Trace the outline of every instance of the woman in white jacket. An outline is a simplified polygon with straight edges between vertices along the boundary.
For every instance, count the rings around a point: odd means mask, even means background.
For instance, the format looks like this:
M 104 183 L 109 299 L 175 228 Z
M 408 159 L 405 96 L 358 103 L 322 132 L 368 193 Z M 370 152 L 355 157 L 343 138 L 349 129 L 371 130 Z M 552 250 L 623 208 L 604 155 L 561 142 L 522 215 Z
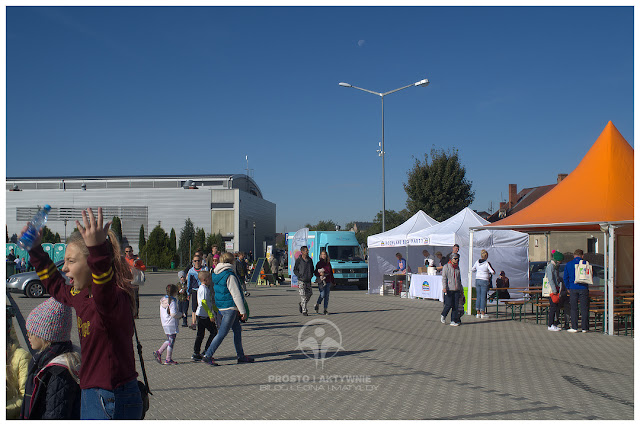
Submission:
M 486 305 L 488 289 L 491 281 L 491 275 L 496 273 L 488 260 L 488 252 L 484 248 L 481 252 L 481 259 L 475 262 L 471 270 L 476 273 L 476 309 L 477 311 L 476 318 L 487 318 L 486 309 Z

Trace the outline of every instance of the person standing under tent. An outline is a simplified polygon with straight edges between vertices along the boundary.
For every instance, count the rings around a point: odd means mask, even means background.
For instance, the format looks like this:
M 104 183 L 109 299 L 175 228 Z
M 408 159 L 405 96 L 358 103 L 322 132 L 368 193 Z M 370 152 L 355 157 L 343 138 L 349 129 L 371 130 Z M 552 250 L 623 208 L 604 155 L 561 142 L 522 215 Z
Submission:
M 564 269 L 563 280 L 570 293 L 571 323 L 571 328 L 567 331 L 573 333 L 578 332 L 578 303 L 580 304 L 581 322 L 581 328 L 583 333 L 588 332 L 589 326 L 589 320 L 588 301 L 589 293 L 588 284 L 575 283 L 575 267 L 583 258 L 583 250 L 577 248 L 574 252 L 574 258 L 566 264 Z
M 488 252 L 482 248 L 481 253 L 481 258 L 477 261 L 475 263 L 472 268 L 472 272 L 476 272 L 476 289 L 477 293 L 476 298 L 476 309 L 477 311 L 476 318 L 487 318 L 489 314 L 486 314 L 486 306 L 488 289 L 491 282 L 491 277 L 495 272 L 488 260 Z
M 407 270 L 407 264 L 406 259 L 403 258 L 402 254 L 398 252 L 397 254 L 396 252 L 396 257 L 398 260 L 397 269 L 392 272 L 398 272 L 398 274 L 406 274 Z
M 458 265 L 460 256 L 456 253 L 452 253 L 452 259 L 444 267 L 442 273 L 442 281 L 444 296 L 444 308 L 441 314 L 441 323 L 445 324 L 447 315 L 451 309 L 451 326 L 460 326 L 460 321 L 458 307 L 459 298 L 462 291 L 461 275 L 459 265 Z
M 549 298 L 548 329 L 550 331 L 560 331 L 561 329 L 556 326 L 556 315 L 559 319 L 559 309 L 560 295 L 563 285 L 559 277 L 558 269 L 560 264 L 564 258 L 563 254 L 557 251 L 553 251 L 552 259 L 548 264 L 545 270 L 545 276 L 551 288 L 551 294 Z
M 458 244 L 454 244 L 452 248 L 452 252 L 449 253 L 446 257 L 446 262 L 448 263 L 451 259 L 453 254 L 458 254 L 459 252 L 459 246 Z

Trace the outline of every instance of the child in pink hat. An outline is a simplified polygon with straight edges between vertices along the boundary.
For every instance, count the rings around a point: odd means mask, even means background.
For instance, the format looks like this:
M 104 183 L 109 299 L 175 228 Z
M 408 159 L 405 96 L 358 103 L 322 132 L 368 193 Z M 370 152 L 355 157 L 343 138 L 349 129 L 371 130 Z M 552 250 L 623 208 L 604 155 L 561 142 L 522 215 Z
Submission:
M 29 370 L 20 419 L 80 419 L 81 395 L 78 376 L 80 367 L 80 356 L 74 349 L 70 340 L 70 335 L 72 324 L 72 312 L 71 307 L 61 304 L 53 298 L 49 298 L 34 309 L 27 318 L 26 325 L 29 343 L 32 349 L 37 352 L 33 357 L 29 365 Z

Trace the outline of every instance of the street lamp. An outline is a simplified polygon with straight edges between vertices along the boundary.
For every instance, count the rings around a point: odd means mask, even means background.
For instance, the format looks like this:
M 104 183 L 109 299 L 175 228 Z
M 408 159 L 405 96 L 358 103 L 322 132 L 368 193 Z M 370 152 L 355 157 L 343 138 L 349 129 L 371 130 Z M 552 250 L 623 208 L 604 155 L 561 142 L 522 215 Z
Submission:
M 256 224 L 254 220 L 253 225 L 253 257 L 255 260 L 256 254 Z M 253 262 L 253 259 L 252 260 Z
M 382 158 L 382 201 L 383 205 L 382 214 L 382 232 L 385 232 L 385 212 L 386 208 L 385 201 L 385 172 L 384 153 L 385 155 L 384 146 L 384 96 L 413 86 L 418 87 L 425 87 L 429 84 L 429 80 L 426 78 L 415 83 L 410 84 L 406 86 L 383 93 L 381 93 L 358 87 L 344 82 L 340 82 L 339 85 L 343 87 L 352 88 L 360 90 L 380 96 L 382 108 L 382 140 L 380 146 L 379 154 Z

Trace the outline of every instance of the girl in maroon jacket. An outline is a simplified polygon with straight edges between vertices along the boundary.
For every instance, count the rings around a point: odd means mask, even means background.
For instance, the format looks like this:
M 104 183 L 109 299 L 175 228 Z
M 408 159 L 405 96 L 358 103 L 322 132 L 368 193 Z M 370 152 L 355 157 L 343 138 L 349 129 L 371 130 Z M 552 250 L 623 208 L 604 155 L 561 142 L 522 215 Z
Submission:
M 72 286 L 66 285 L 64 279 L 40 244 L 42 232 L 30 252 L 31 261 L 48 293 L 61 303 L 75 308 L 81 347 L 80 387 L 81 391 L 81 419 L 140 419 L 142 415 L 142 400 L 138 386 L 132 340 L 133 334 L 133 310 L 135 301 L 130 280 L 126 280 L 128 267 L 119 254 L 120 248 L 115 234 L 109 230 L 111 222 L 103 226 L 103 210 L 99 207 L 97 220 L 91 209 L 82 210 L 83 225 L 76 221 L 77 230 L 68 238 L 63 269 Z
M 314 307 L 315 311 L 318 313 L 320 304 L 324 301 L 324 315 L 328 315 L 327 306 L 328 308 L 329 297 L 331 286 L 334 285 L 334 279 L 329 257 L 327 252 L 323 250 L 320 254 L 320 259 L 316 265 L 314 273 L 319 290 L 320 295 Z

